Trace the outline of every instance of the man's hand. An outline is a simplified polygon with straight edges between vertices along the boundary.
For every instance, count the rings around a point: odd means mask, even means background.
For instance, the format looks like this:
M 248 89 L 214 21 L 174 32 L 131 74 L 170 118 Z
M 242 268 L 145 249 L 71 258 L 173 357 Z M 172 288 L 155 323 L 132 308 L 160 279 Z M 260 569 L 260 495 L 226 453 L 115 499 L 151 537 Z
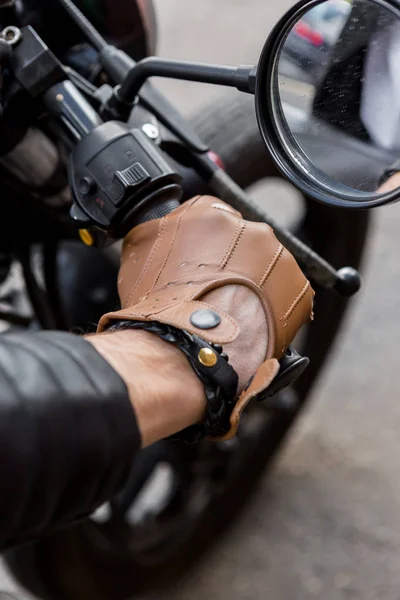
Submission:
M 203 385 L 195 374 L 182 352 L 178 349 L 150 333 L 143 331 L 126 330 L 117 332 L 92 335 L 87 338 L 119 374 L 126 383 L 141 433 L 143 447 L 184 429 L 190 425 L 201 422 L 204 418 L 206 402 Z M 214 292 L 210 292 L 205 299 L 229 313 L 243 326 L 237 339 L 229 347 L 229 359 L 240 377 L 239 392 L 244 386 L 265 358 L 267 346 L 267 325 L 262 305 L 253 292 L 241 286 L 227 286 Z
M 218 199 L 210 197 L 197 197 L 186 203 L 166 217 L 140 225 L 130 232 L 125 241 L 119 280 L 119 288 L 122 310 L 103 316 L 99 325 L 99 331 L 104 331 L 113 320 L 156 321 L 189 331 L 210 342 L 221 344 L 229 357 L 229 361 L 239 375 L 239 393 L 243 390 L 254 375 L 253 383 L 240 398 L 234 413 L 228 438 L 236 432 L 241 412 L 251 397 L 269 386 L 279 368 L 278 361 L 283 355 L 302 325 L 312 317 L 313 291 L 292 256 L 276 239 L 270 227 L 264 224 L 244 221 L 240 214 Z M 158 384 L 170 376 L 169 362 L 172 358 L 170 345 L 146 333 L 147 344 L 156 346 L 160 353 L 153 362 L 154 376 L 164 362 Z M 200 421 L 205 406 L 204 393 L 200 393 L 203 410 L 198 411 L 198 402 L 186 398 L 188 386 L 180 384 L 180 409 L 184 403 L 194 402 L 196 408 L 186 425 L 179 423 L 180 428 Z M 200 309 L 214 315 L 215 324 L 205 327 L 196 319 Z M 201 389 L 193 383 L 196 378 L 186 360 L 179 350 L 173 349 L 183 368 L 188 373 L 195 388 Z M 136 365 L 127 358 L 126 364 L 135 388 Z M 179 368 L 175 381 L 178 387 L 183 374 Z M 151 362 L 152 351 L 147 345 L 146 358 Z M 138 332 L 127 331 L 127 336 L 136 336 Z M 147 403 L 153 404 L 149 389 Z M 153 372 L 148 370 L 146 376 L 151 379 Z M 153 440 L 154 435 L 144 436 Z M 126 352 L 121 348 L 121 356 Z M 198 420 L 193 420 L 195 412 Z
M 389 178 L 386 182 L 379 187 L 377 191 L 380 193 L 386 193 L 394 190 L 400 188 L 400 172 L 398 172 L 389 177 Z
M 87 338 L 119 374 L 126 383 L 142 437 L 142 446 L 147 446 L 154 442 L 184 429 L 190 425 L 201 422 L 204 418 L 206 402 L 203 385 L 195 374 L 182 352 L 178 349 L 150 333 L 143 331 L 127 330 L 116 332 L 92 335 Z M 244 386 L 265 358 L 267 345 L 267 326 L 262 305 L 252 292 L 241 286 L 228 286 L 208 294 L 207 300 L 226 311 L 241 323 L 243 327 L 237 339 L 229 347 L 229 359 L 240 377 L 239 392 Z
M 118 373 L 124 381 L 128 389 L 131 402 L 134 409 L 142 440 L 142 448 L 169 436 L 193 424 L 200 422 L 204 417 L 206 403 L 203 385 L 189 365 L 188 361 L 180 350 L 146 331 L 125 330 L 116 332 L 91 335 L 86 338 Z

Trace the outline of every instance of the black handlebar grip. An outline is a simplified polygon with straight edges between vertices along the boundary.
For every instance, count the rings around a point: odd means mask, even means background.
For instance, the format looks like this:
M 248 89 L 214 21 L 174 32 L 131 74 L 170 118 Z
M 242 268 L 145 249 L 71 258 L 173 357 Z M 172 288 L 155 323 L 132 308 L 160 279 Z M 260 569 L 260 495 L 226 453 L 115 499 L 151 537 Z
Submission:
M 180 206 L 179 200 L 172 199 L 164 202 L 160 204 L 156 204 L 146 210 L 147 211 L 139 215 L 138 219 L 135 224 L 137 225 L 148 221 L 157 219 L 161 218 L 165 216 Z

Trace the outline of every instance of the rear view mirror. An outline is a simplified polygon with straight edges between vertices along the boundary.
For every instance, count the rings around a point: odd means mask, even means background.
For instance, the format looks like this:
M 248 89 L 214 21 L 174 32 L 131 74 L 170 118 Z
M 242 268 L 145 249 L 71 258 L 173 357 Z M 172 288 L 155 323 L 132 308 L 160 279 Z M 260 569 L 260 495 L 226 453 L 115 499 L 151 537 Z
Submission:
M 400 159 L 400 76 L 398 70 L 400 55 L 400 7 L 393 0 L 303 0 L 289 11 L 275 28 L 265 44 L 258 67 L 256 89 L 256 111 L 262 136 L 278 167 L 286 177 L 310 197 L 331 205 L 355 208 L 367 208 L 395 201 L 400 198 L 400 188 L 382 194 L 380 187 L 396 160 Z

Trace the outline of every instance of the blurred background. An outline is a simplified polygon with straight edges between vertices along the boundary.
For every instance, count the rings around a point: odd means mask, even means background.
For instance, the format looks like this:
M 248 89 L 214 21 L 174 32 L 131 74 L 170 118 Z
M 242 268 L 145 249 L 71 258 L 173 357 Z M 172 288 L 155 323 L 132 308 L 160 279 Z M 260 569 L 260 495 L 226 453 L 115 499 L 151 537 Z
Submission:
M 327 600 L 358 599 L 398 600 L 400 587 L 400 425 L 398 347 L 400 336 L 400 271 L 398 257 L 400 250 L 400 208 L 399 204 L 376 210 L 364 272 L 364 285 L 349 314 L 340 340 L 308 407 L 271 470 L 264 475 L 239 519 L 214 548 L 176 588 L 163 594 L 163 600 L 265 599 L 267 595 L 274 599 L 299 600 L 316 597 Z M 292 3 L 288 1 L 236 0 L 156 0 L 160 35 L 159 53 L 164 56 L 234 64 L 255 63 L 271 27 Z M 216 87 L 164 80 L 159 86 L 183 113 L 189 115 L 211 99 L 227 92 Z M 281 214 L 297 197 L 281 183 L 270 183 L 257 190 L 257 199 L 274 214 Z M 2 589 L 13 590 L 14 584 L 5 573 L 0 576 Z M 161 598 L 158 592 L 150 600 Z

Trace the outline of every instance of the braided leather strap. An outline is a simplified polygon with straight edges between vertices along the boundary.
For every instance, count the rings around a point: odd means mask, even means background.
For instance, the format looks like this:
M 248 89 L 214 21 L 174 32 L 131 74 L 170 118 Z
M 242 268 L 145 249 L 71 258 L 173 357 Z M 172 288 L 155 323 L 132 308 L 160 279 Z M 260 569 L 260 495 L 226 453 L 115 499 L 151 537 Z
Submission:
M 173 439 L 183 440 L 188 443 L 194 443 L 205 437 L 217 437 L 222 436 L 230 430 L 230 418 L 237 401 L 238 375 L 228 361 L 229 357 L 224 353 L 221 345 L 208 343 L 201 338 L 184 330 L 178 329 L 172 326 L 157 322 L 119 321 L 112 324 L 107 331 L 114 331 L 124 329 L 139 329 L 147 331 L 176 346 L 185 354 L 192 368 L 204 385 L 207 407 L 205 420 L 202 424 L 194 425 L 173 436 Z M 205 365 L 203 356 L 209 359 Z

